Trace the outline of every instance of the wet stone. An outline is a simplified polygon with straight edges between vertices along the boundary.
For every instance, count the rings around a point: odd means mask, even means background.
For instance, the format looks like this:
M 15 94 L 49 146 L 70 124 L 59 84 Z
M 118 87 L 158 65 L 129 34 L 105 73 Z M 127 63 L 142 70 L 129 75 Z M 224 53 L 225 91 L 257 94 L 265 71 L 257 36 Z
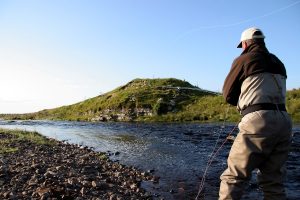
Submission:
M 52 146 L 42 145 L 36 145 L 29 142 L 17 141 L 13 145 L 19 149 L 18 156 L 10 154 L 1 155 L 0 162 L 0 199 L 41 199 L 90 199 L 94 200 L 103 199 L 120 199 L 143 200 L 152 199 L 150 194 L 147 198 L 144 190 L 140 189 L 140 182 L 144 180 L 150 180 L 151 178 L 148 173 L 141 176 L 137 169 L 116 163 L 108 159 L 104 160 L 99 158 L 99 154 L 87 148 L 80 149 L 77 145 L 73 145 L 56 141 L 56 145 Z M 121 185 L 125 183 L 126 189 Z M 0 133 L 1 137 L 6 136 Z
M 50 193 L 51 189 L 49 188 L 38 188 L 36 191 L 36 193 L 40 196 L 45 196 L 45 195 Z

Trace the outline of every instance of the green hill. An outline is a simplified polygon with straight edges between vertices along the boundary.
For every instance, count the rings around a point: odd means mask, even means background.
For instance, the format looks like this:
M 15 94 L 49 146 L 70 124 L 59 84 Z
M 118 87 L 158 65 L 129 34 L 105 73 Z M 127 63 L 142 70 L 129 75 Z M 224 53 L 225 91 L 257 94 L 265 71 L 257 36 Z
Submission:
M 44 110 L 34 113 L 14 115 L 2 115 L 0 117 L 8 119 L 39 119 L 62 120 L 93 121 L 203 121 L 224 121 L 231 122 L 240 120 L 240 116 L 235 107 L 228 105 L 220 94 L 198 88 L 185 81 L 172 78 L 166 79 L 136 79 L 123 86 L 119 87 L 112 91 L 78 103 L 53 109 Z M 287 104 L 288 112 L 292 115 L 294 122 L 300 122 L 300 89 L 296 90 L 288 91 L 287 98 Z

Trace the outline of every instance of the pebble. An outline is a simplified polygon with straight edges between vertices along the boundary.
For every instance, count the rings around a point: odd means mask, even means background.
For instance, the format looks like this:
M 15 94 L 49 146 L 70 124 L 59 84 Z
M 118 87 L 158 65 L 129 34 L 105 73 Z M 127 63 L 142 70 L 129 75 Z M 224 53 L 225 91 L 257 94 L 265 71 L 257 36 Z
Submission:
M 129 167 L 110 160 L 100 159 L 97 153 L 88 148 L 81 148 L 76 145 L 56 141 L 56 145 L 51 146 L 34 144 L 29 141 L 14 141 L 13 145 L 19 149 L 16 153 L 1 155 L 0 166 L 0 199 L 75 199 L 79 200 L 84 199 L 92 199 L 96 200 L 101 199 L 124 200 L 128 199 L 137 200 L 148 200 L 153 199 L 152 195 L 140 187 L 142 181 L 149 181 L 158 182 L 158 178 L 151 175 L 152 170 L 143 173 L 133 167 Z M 14 191 L 24 191 L 17 193 Z M 115 155 L 121 154 L 116 152 Z M 1 137 L 5 137 L 4 133 Z

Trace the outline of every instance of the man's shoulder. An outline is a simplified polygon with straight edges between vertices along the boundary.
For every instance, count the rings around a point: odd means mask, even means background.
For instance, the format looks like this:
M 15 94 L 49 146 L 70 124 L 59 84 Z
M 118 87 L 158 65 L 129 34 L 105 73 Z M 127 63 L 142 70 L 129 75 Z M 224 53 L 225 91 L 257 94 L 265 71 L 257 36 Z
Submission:
M 244 53 L 234 59 L 233 63 L 236 64 L 240 64 L 250 59 L 256 55 L 251 52 L 247 52 L 245 53 Z
M 265 52 L 253 51 L 255 52 L 251 51 L 253 52 L 247 52 L 242 54 L 236 58 L 235 58 L 234 62 L 238 62 L 236 63 L 243 62 L 249 62 L 251 60 L 255 59 L 264 58 L 266 54 Z M 275 57 L 277 58 L 276 55 Z
M 281 61 L 275 54 L 269 53 L 269 54 L 271 57 L 271 59 L 276 60 L 281 62 Z

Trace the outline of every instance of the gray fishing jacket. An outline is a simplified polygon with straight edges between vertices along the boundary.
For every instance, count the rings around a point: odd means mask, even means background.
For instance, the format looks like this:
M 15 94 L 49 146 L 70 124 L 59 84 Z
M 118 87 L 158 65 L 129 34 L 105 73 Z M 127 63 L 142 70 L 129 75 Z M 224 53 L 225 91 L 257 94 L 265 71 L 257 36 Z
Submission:
M 240 111 L 251 105 L 264 103 L 281 104 L 285 104 L 286 84 L 286 70 L 283 63 L 274 55 L 268 52 L 267 48 L 265 47 L 264 43 L 254 43 L 245 49 L 239 57 L 235 59 L 229 73 L 226 78 L 223 87 L 223 95 L 225 99 L 229 104 L 237 106 L 238 110 Z

